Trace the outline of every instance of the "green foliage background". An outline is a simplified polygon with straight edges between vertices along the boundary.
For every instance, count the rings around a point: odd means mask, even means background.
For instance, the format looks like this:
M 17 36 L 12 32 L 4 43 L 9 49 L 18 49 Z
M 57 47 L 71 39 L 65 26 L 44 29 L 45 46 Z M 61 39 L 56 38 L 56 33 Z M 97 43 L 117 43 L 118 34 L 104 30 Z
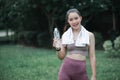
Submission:
M 19 37 L 23 36 L 24 35 L 18 36 L 22 33 L 20 32 L 26 32 L 22 34 L 28 35 L 25 33 L 27 32 L 31 32 L 26 38 L 30 41 L 26 42 L 26 40 L 21 41 L 24 43 L 25 44 L 29 44 L 27 43 L 34 41 L 28 45 L 33 45 L 39 44 L 40 40 L 45 43 L 47 42 L 46 39 L 43 39 L 44 34 L 43 35 L 44 32 L 50 37 L 46 37 L 48 41 L 52 41 L 53 28 L 56 27 L 58 27 L 62 35 L 63 31 L 63 28 L 65 24 L 65 15 L 67 10 L 71 8 L 77 8 L 81 13 L 83 17 L 82 23 L 88 30 L 93 32 L 94 31 L 102 33 L 102 35 L 105 39 L 111 38 L 111 36 L 107 36 L 105 35 L 110 35 L 112 34 L 112 37 L 119 33 L 119 21 L 120 21 L 118 17 L 120 17 L 120 9 L 119 0 L 77 0 L 0 0 L 0 30 L 6 30 L 6 34 L 7 33 L 9 29 L 15 31 L 15 38 L 14 36 L 16 42 L 19 43 L 20 39 Z M 27 37 L 31 37 L 36 39 L 34 40 L 28 39 Z M 43 34 L 42 36 L 41 38 L 38 38 L 42 33 Z M 115 32 L 113 35 L 112 33 L 113 31 Z M 40 46 L 42 47 L 40 42 Z M 36 33 L 35 35 L 33 34 Z

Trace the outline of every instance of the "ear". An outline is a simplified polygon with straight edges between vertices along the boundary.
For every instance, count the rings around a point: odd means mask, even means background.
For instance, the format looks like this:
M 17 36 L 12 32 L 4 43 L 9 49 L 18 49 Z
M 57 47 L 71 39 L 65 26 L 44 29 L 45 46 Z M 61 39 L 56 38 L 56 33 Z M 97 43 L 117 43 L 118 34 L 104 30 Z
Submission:
M 69 20 L 67 20 L 68 25 L 69 24 Z

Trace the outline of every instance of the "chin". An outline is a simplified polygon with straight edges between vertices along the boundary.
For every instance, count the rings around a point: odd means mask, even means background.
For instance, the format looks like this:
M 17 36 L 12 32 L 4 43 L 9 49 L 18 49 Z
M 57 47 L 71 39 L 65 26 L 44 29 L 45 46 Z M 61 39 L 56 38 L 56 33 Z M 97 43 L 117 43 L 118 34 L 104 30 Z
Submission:
M 79 30 L 79 26 L 74 26 L 73 29 L 77 30 L 78 28 Z

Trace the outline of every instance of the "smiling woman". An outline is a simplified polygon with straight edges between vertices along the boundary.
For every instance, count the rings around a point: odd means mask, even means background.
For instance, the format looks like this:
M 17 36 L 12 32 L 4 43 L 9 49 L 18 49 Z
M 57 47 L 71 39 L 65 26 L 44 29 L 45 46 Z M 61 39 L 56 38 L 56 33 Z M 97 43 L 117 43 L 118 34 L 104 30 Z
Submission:
M 63 60 L 62 66 L 61 67 L 59 71 L 58 78 L 58 80 L 89 80 L 88 77 L 86 70 L 86 56 L 89 55 L 91 68 L 92 73 L 91 80 L 96 80 L 96 65 L 95 48 L 95 41 L 94 34 L 91 32 L 90 32 L 84 28 L 84 25 L 83 27 L 81 23 L 82 19 L 82 16 L 81 16 L 79 11 L 76 9 L 69 9 L 67 12 L 66 17 L 66 21 L 68 25 L 67 24 L 68 29 L 63 33 L 61 41 L 61 49 L 58 51 L 57 49 L 57 55 L 59 59 Z M 59 40 L 53 39 L 54 40 L 53 43 L 53 47 L 55 47 L 56 49 L 57 41 Z

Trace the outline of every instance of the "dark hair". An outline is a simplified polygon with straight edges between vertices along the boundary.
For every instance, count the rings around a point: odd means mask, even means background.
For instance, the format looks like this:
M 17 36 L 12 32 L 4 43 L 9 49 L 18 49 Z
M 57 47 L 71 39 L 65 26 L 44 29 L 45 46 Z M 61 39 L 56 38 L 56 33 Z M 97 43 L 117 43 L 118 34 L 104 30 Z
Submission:
M 64 33 L 70 26 L 68 22 L 67 22 L 69 14 L 74 12 L 78 14 L 80 17 L 81 15 L 81 14 L 77 9 L 73 8 L 74 9 L 69 9 L 66 14 L 66 19 L 65 17 L 66 21 L 64 29 Z

